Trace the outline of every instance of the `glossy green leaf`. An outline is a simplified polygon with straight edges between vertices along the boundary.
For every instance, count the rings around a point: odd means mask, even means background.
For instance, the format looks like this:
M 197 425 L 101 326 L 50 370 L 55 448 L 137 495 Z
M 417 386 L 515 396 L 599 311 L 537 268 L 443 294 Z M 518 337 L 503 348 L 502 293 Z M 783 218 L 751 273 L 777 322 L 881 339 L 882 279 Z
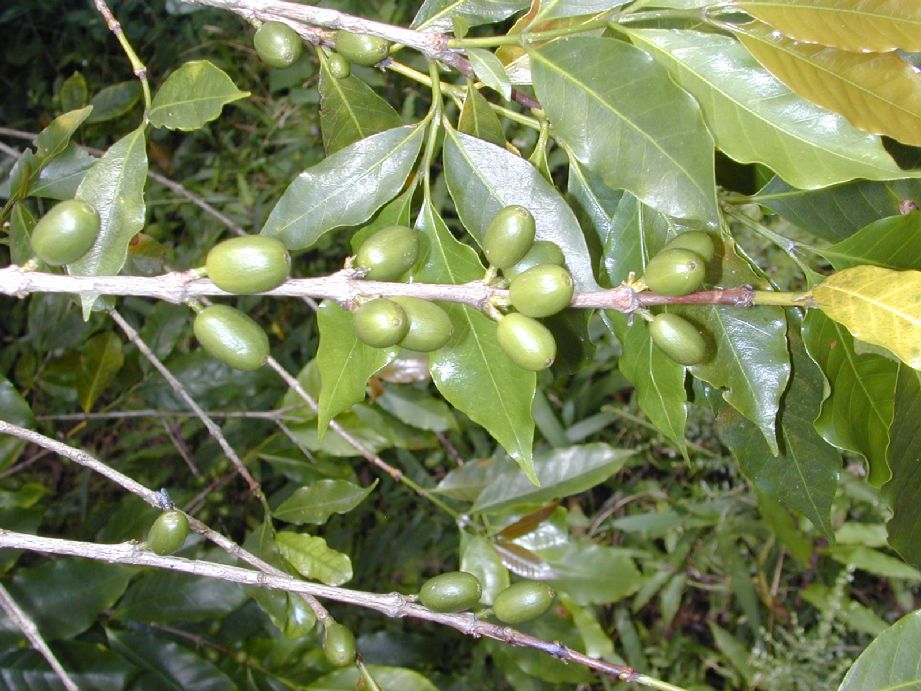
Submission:
M 864 227 L 848 238 L 831 246 L 819 248 L 817 252 L 827 259 L 838 270 L 864 264 L 871 264 L 890 269 L 921 269 L 921 213 L 915 212 L 907 215 L 881 219 Z
M 223 107 L 229 103 L 250 96 L 249 92 L 239 90 L 227 74 L 207 60 L 188 61 L 171 74 L 156 93 L 149 114 L 150 123 L 155 127 L 187 131 L 198 129 L 220 116 Z
M 459 566 L 461 571 L 473 574 L 481 584 L 482 590 L 481 603 L 488 606 L 492 604 L 497 594 L 509 586 L 510 582 L 509 573 L 490 541 L 480 536 L 461 532 L 460 562 Z
M 502 124 L 495 112 L 490 108 L 487 100 L 472 84 L 468 85 L 458 122 L 458 131 L 486 141 L 501 147 L 505 147 L 505 137 Z
M 368 137 L 348 146 L 301 173 L 288 187 L 273 209 L 260 234 L 278 237 L 291 250 L 309 248 L 323 235 L 336 227 L 354 225 L 364 222 L 379 208 L 401 190 L 419 153 L 425 128 L 416 126 L 394 128 Z
M 830 391 L 822 405 L 822 411 L 815 423 L 817 430 L 829 444 L 862 454 L 869 462 L 869 481 L 877 486 L 890 479 L 886 458 L 889 441 L 888 432 L 893 416 L 893 402 L 897 376 L 898 364 L 882 356 L 870 354 L 858 355 L 854 349 L 854 340 L 844 327 L 836 323 L 817 310 L 810 310 L 804 322 L 803 337 L 810 356 L 819 364 L 830 386 Z
M 571 542 L 566 545 L 538 552 L 553 568 L 556 575 L 550 583 L 580 605 L 607 604 L 624 599 L 639 590 L 644 579 L 630 558 L 616 548 L 600 545 Z
M 564 18 L 600 13 L 622 5 L 628 4 L 629 0 L 542 0 L 540 4 L 534 19 L 535 23 L 551 19 Z
M 921 581 L 921 572 L 897 558 L 871 548 L 860 545 L 836 545 L 828 549 L 829 556 L 836 561 L 884 578 L 897 578 L 915 581 Z
M 533 480 L 532 447 L 534 426 L 531 409 L 536 383 L 535 375 L 516 366 L 500 348 L 496 334 L 496 323 L 480 311 L 465 305 L 446 302 L 443 306 L 451 318 L 454 330 L 451 338 L 445 346 L 431 353 L 429 360 L 433 380 L 439 391 L 449 403 L 486 429 Z M 484 270 L 473 250 L 455 239 L 431 206 L 426 203 L 417 222 L 417 228 L 426 235 L 427 253 L 413 279 L 433 283 L 462 283 L 481 278 Z
M 42 197 L 61 200 L 73 198 L 87 171 L 96 162 L 96 158 L 74 143 L 70 143 L 66 148 L 39 171 L 30 184 L 29 196 Z
M 921 6 L 914 3 L 889 0 L 739 0 L 736 6 L 787 35 L 798 40 L 858 52 L 884 52 L 900 48 L 907 51 L 921 51 Z
M 67 112 L 57 117 L 44 129 L 39 134 L 34 141 L 35 153 L 41 166 L 63 152 L 70 142 L 72 136 L 92 113 L 92 106 L 87 106 L 76 110 Z
M 381 689 L 405 691 L 438 691 L 437 687 L 420 674 L 409 669 L 376 665 L 368 665 L 368 670 L 375 681 Z M 362 688 L 359 671 L 354 665 L 326 675 L 316 680 L 309 685 L 304 687 L 306 691 L 353 691 L 358 688 Z
M 895 394 L 894 415 L 889 431 L 890 441 L 888 452 L 888 462 L 892 475 L 891 481 L 883 486 L 883 491 L 892 508 L 893 514 L 886 525 L 890 545 L 911 565 L 921 569 L 921 543 L 918 539 L 917 528 L 921 519 L 921 478 L 917 473 L 918 460 L 921 456 L 921 427 L 918 423 L 921 418 L 921 372 L 902 365 L 899 372 Z
M 376 397 L 375 402 L 382 408 L 406 424 L 416 428 L 437 432 L 445 432 L 458 429 L 457 421 L 451 408 L 442 399 L 437 398 L 425 391 L 410 387 L 396 386 L 388 386 L 383 393 Z
M 114 332 L 105 332 L 97 335 L 90 339 L 81 347 L 80 362 L 80 369 L 77 379 L 77 389 L 81 407 L 84 412 L 89 412 L 98 398 L 112 382 L 124 363 L 124 357 L 121 339 Z
M 126 688 L 138 672 L 136 667 L 120 656 L 101 645 L 79 641 L 57 642 L 51 649 L 80 691 L 107 691 Z M 34 649 L 14 651 L 8 651 L 0 657 L 0 687 L 10 689 L 41 690 L 62 688 L 60 678 L 49 666 L 46 660 Z
M 326 541 L 320 537 L 286 531 L 276 534 L 276 546 L 281 555 L 303 576 L 330 585 L 341 585 L 352 579 L 352 565 L 349 557 L 328 547 Z
M 422 30 L 448 32 L 452 30 L 454 17 L 461 17 L 470 26 L 498 22 L 527 7 L 530 0 L 425 0 L 414 17 L 411 28 Z
M 31 245 L 31 233 L 37 221 L 25 203 L 18 202 L 13 207 L 10 213 L 9 226 L 9 237 L 10 257 L 13 264 L 24 265 L 33 255 Z
M 502 148 L 476 138 L 448 129 L 445 140 L 445 174 L 449 190 L 464 226 L 478 243 L 482 242 L 488 224 L 499 210 L 508 205 L 519 204 L 529 209 L 536 219 L 536 239 L 551 241 L 558 245 L 566 258 L 566 264 L 573 277 L 578 290 L 582 291 L 599 289 L 593 274 L 591 258 L 577 219 L 558 191 L 544 179 L 530 163 Z
M 273 511 L 272 515 L 279 520 L 289 523 L 300 524 L 324 524 L 332 514 L 346 514 L 360 504 L 376 488 L 377 480 L 365 488 L 343 480 L 328 479 L 319 481 L 308 486 L 299 488 Z
M 921 609 L 903 617 L 872 641 L 860 655 L 849 670 L 840 686 L 838 691 L 890 691 L 896 689 L 914 689 L 921 688 L 921 668 L 919 668 L 917 651 L 921 643 Z
M 326 300 L 319 306 L 317 321 L 320 332 L 320 342 L 317 354 L 321 383 L 319 399 L 318 426 L 319 439 L 323 439 L 330 420 L 353 405 L 364 400 L 368 381 L 372 375 L 391 362 L 399 351 L 399 347 L 385 348 L 375 348 L 362 343 L 355 333 L 352 314 L 338 306 L 334 301 Z
M 23 427 L 32 428 L 35 424 L 35 419 L 29 404 L 17 390 L 11 381 L 0 374 L 0 419 Z M 5 435 L 0 438 L 0 469 L 5 469 L 12 465 L 18 457 L 25 445 L 24 441 Z
M 506 472 L 499 475 L 481 492 L 472 508 L 472 512 L 494 512 L 516 504 L 538 504 L 584 491 L 602 482 L 622 468 L 627 459 L 635 453 L 631 450 L 617 449 L 601 442 L 552 450 L 538 454 L 534 459 L 534 471 L 540 484 L 536 486 L 517 473 Z
M 532 74 L 537 95 L 553 126 L 554 134 L 587 167 L 601 175 L 606 184 L 617 189 L 627 189 L 645 203 L 668 215 L 711 221 L 716 219 L 716 204 L 712 140 L 704 124 L 699 107 L 690 96 L 672 82 L 667 71 L 646 52 L 629 44 L 606 38 L 582 37 L 552 42 L 530 52 Z M 611 65 L 617 65 L 620 72 L 631 75 L 631 79 L 611 79 Z
M 101 228 L 95 243 L 86 255 L 66 267 L 71 275 L 117 275 L 125 263 L 128 246 L 135 234 L 143 228 L 145 211 L 144 191 L 148 166 L 146 151 L 145 127 L 142 126 L 121 138 L 89 169 L 77 190 L 76 198 L 94 206 L 101 217 Z M 81 295 L 85 320 L 97 296 Z
M 872 266 L 858 266 L 837 272 L 813 289 L 812 294 L 815 304 L 830 318 L 848 328 L 852 335 L 867 343 L 885 347 L 914 369 L 921 369 L 921 271 L 898 271 Z
M 884 180 L 904 177 L 905 173 L 883 147 L 880 138 L 857 129 L 840 116 L 817 106 L 795 94 L 763 68 L 732 37 L 694 31 L 662 30 L 638 30 L 630 33 L 635 42 L 646 48 L 667 68 L 674 79 L 698 101 L 718 147 L 731 158 L 744 163 L 762 162 L 790 184 L 801 189 L 815 189 L 857 178 Z
M 398 112 L 359 78 L 353 75 L 342 78 L 333 77 L 329 71 L 327 62 L 324 60 L 321 65 L 319 82 L 320 104 L 320 123 L 324 147 L 328 155 L 369 136 L 390 129 L 399 127 L 403 124 Z
M 887 135 L 908 145 L 921 146 L 921 82 L 914 67 L 894 53 L 856 53 L 818 45 L 797 42 L 761 23 L 751 23 L 736 28 L 741 42 L 756 59 L 795 92 L 825 108 L 841 114 L 854 125 L 871 132 Z
M 60 101 L 62 110 L 69 111 L 76 109 L 81 108 L 87 104 L 88 96 L 88 88 L 86 80 L 81 72 L 75 71 L 66 79 L 62 82 L 59 90 L 57 96 Z
M 462 501 L 473 502 L 482 491 L 487 486 L 500 474 L 514 468 L 512 462 L 503 457 L 486 459 L 473 459 L 463 465 L 451 470 L 437 485 L 436 491 Z
M 105 87 L 95 94 L 90 102 L 93 110 L 86 122 L 92 124 L 111 120 L 126 114 L 140 101 L 142 93 L 140 83 L 136 78 Z
M 501 94 L 505 100 L 510 100 L 512 86 L 505 68 L 499 59 L 493 52 L 485 49 L 473 48 L 467 50 L 467 55 L 476 76 L 484 84 Z

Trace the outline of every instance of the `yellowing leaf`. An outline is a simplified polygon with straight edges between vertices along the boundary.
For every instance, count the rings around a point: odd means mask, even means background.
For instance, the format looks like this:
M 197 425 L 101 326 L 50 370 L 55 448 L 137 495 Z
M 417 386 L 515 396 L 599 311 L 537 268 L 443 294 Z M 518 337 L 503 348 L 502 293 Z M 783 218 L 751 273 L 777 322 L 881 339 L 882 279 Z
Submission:
M 921 3 L 910 0 L 744 0 L 736 5 L 792 38 L 851 51 L 885 52 L 899 48 L 909 51 L 921 50 Z
M 921 271 L 897 271 L 871 266 L 860 266 L 833 274 L 813 290 L 813 298 L 817 307 L 833 320 L 844 325 L 857 339 L 887 348 L 912 368 L 921 370 Z
M 828 47 L 801 43 L 782 35 L 765 24 L 750 23 L 736 28 L 741 42 L 758 61 L 799 95 L 843 116 L 856 126 L 871 132 L 887 135 L 906 144 L 921 146 L 921 79 L 913 67 L 894 53 L 873 54 L 850 52 Z

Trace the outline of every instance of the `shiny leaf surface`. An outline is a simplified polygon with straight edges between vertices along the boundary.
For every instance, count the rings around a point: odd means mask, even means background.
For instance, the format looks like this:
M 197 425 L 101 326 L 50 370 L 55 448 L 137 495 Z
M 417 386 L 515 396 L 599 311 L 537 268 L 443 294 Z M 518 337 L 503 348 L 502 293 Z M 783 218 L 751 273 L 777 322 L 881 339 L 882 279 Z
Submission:
M 503 65 L 493 52 L 483 49 L 472 48 L 467 51 L 468 58 L 478 79 L 486 85 L 502 95 L 505 100 L 509 100 L 511 96 L 511 83 Z
M 453 29 L 453 17 L 461 17 L 470 26 L 499 21 L 528 6 L 530 0 L 424 0 L 413 21 L 411 27 L 418 30 L 449 32 Z
M 509 573 L 490 541 L 480 536 L 472 535 L 465 532 L 461 534 L 460 563 L 460 570 L 475 575 L 482 586 L 482 594 L 480 602 L 485 605 L 491 605 L 497 594 L 509 586 L 510 582 Z
M 302 575 L 329 585 L 341 585 L 352 579 L 352 565 L 349 557 L 328 547 L 326 541 L 322 538 L 305 534 L 283 531 L 276 534 L 276 546 L 284 558 Z
M 909 689 L 921 687 L 921 670 L 918 665 L 917 649 L 921 644 L 921 610 L 906 615 L 873 640 L 860 655 L 850 669 L 839 687 L 839 691 L 880 691 L 898 689 Z
M 249 92 L 238 90 L 230 77 L 223 71 L 207 60 L 187 62 L 169 76 L 155 95 L 149 115 L 151 124 L 155 127 L 187 131 L 194 130 L 219 117 L 224 106 L 229 103 L 250 96 Z
M 347 481 L 329 479 L 319 481 L 308 486 L 299 488 L 277 507 L 272 513 L 275 518 L 289 523 L 300 524 L 324 524 L 332 514 L 346 514 L 360 504 L 376 487 L 377 481 L 365 488 Z
M 133 107 L 139 103 L 142 95 L 142 89 L 139 81 L 135 79 L 106 86 L 93 96 L 90 104 L 94 109 L 87 121 L 90 124 L 103 122 L 115 119 L 128 113 Z
M 872 264 L 890 269 L 914 269 L 921 268 L 921 213 L 915 212 L 907 215 L 881 219 L 866 226 L 848 238 L 831 246 L 818 249 L 818 253 L 824 257 L 838 270 L 863 264 Z
M 459 118 L 458 131 L 486 141 L 501 147 L 505 147 L 505 137 L 502 124 L 498 117 L 489 106 L 488 102 L 473 85 L 469 83 Z
M 893 515 L 886 525 L 890 545 L 909 563 L 921 569 L 921 546 L 917 538 L 917 527 L 921 518 L 921 479 L 916 472 L 918 461 L 921 456 L 921 427 L 917 424 L 921 416 L 921 373 L 903 365 L 899 370 L 895 396 L 894 416 L 889 430 L 890 444 L 888 451 L 888 462 L 892 475 L 891 481 L 883 486 L 883 491 L 893 510 Z
M 550 583 L 556 588 L 566 593 L 568 597 L 580 605 L 606 604 L 618 601 L 636 592 L 641 586 L 644 579 L 630 558 L 621 553 L 617 548 L 592 544 L 581 544 L 573 542 L 565 546 L 539 552 L 558 574 Z

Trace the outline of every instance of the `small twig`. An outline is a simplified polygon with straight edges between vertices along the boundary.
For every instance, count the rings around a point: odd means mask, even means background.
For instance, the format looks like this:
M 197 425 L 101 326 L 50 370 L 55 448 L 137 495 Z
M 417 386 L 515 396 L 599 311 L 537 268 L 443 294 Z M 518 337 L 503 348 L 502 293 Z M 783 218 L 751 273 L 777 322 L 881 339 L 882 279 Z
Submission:
M 104 0 L 94 0 L 95 7 L 103 17 L 109 29 L 115 36 L 129 60 L 134 73 L 140 81 L 145 105 L 144 122 L 147 122 L 148 117 L 152 102 L 151 92 L 148 80 L 147 69 L 140 59 L 125 35 L 119 23 Z

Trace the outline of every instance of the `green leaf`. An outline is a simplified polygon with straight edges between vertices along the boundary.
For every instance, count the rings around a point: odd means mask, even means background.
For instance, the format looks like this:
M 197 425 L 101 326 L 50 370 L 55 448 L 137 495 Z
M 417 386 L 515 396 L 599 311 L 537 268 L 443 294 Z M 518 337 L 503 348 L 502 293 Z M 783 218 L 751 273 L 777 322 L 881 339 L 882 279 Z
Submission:
M 328 155 L 369 136 L 390 129 L 399 127 L 403 124 L 400 115 L 389 103 L 379 96 L 366 84 L 354 74 L 344 78 L 336 78 L 329 73 L 327 61 L 324 59 L 321 64 L 319 83 L 320 103 L 320 120 L 322 136 L 325 149 Z
M 442 399 L 434 397 L 426 391 L 410 387 L 398 386 L 389 386 L 374 400 L 379 406 L 406 424 L 416 428 L 436 432 L 454 431 L 458 429 L 457 421 L 452 410 Z
M 544 179 L 530 163 L 504 149 L 448 128 L 446 133 L 444 159 L 447 184 L 463 224 L 478 243 L 482 243 L 488 224 L 499 210 L 507 205 L 518 204 L 527 207 L 536 219 L 536 239 L 551 241 L 558 245 L 566 258 L 566 264 L 574 279 L 577 289 L 581 291 L 597 290 L 598 286 L 594 278 L 591 258 L 577 219 L 558 191 Z
M 420 126 L 394 128 L 368 137 L 348 146 L 301 173 L 288 187 L 273 209 L 260 234 L 279 238 L 291 250 L 308 248 L 327 232 L 337 227 L 355 225 L 364 222 L 379 208 L 401 190 L 419 153 L 425 128 Z
M 829 556 L 840 563 L 848 565 L 883 578 L 897 578 L 915 581 L 921 581 L 921 572 L 895 557 L 862 545 L 837 545 L 828 549 Z
M 917 527 L 921 518 L 921 478 L 916 472 L 921 454 L 921 437 L 918 424 L 921 414 L 921 372 L 902 366 L 899 370 L 895 394 L 894 415 L 889 431 L 890 441 L 888 452 L 888 463 L 892 474 L 891 481 L 882 487 L 884 495 L 892 507 L 893 515 L 886 525 L 889 543 L 905 561 L 917 568 L 921 568 L 921 543 L 917 538 Z
M 907 215 L 881 219 L 864 227 L 845 240 L 827 247 L 819 248 L 815 250 L 839 270 L 863 264 L 872 264 L 890 269 L 904 269 L 921 268 L 921 213 L 915 212 Z
M 718 147 L 731 158 L 743 163 L 762 162 L 788 183 L 801 189 L 815 189 L 857 178 L 884 180 L 905 177 L 905 173 L 885 150 L 879 137 L 857 129 L 844 119 L 796 95 L 757 63 L 732 37 L 693 31 L 661 30 L 631 31 L 631 37 L 652 53 L 669 71 L 677 83 L 695 97 Z
M 91 114 L 93 109 L 91 105 L 76 110 L 70 111 L 59 116 L 40 132 L 34 141 L 35 151 L 40 167 L 64 151 L 70 142 L 72 136 Z
M 10 214 L 10 222 L 9 238 L 10 256 L 12 263 L 22 266 L 33 256 L 31 246 L 31 233 L 37 221 L 29 210 L 27 205 L 18 201 L 13 207 Z
M 66 79 L 62 82 L 59 90 L 57 96 L 60 101 L 62 110 L 69 111 L 76 109 L 81 108 L 87 104 L 88 94 L 88 89 L 86 81 L 83 75 L 79 71 L 75 71 Z
M 112 120 L 129 112 L 140 100 L 142 92 L 140 82 L 136 79 L 111 85 L 104 88 L 94 95 L 89 104 L 94 108 L 87 121 L 88 125 Z
M 417 672 L 407 669 L 377 665 L 367 665 L 368 671 L 381 689 L 397 691 L 438 691 L 438 688 Z M 364 688 L 361 683 L 359 670 L 353 665 L 348 668 L 341 669 L 321 677 L 305 687 L 306 691 L 353 691 L 359 688 Z
M 143 228 L 145 211 L 144 192 L 148 166 L 146 151 L 145 127 L 141 126 L 116 142 L 88 171 L 77 189 L 76 198 L 94 206 L 100 216 L 101 228 L 94 245 L 84 256 L 66 267 L 71 275 L 117 275 L 125 263 L 128 246 L 135 234 Z M 96 296 L 81 295 L 84 319 L 88 317 Z
M 477 497 L 500 473 L 504 473 L 508 469 L 514 469 L 513 464 L 502 455 L 498 458 L 480 459 L 473 459 L 463 465 L 451 470 L 437 485 L 436 491 L 440 493 L 462 501 L 473 502 Z
M 491 109 L 487 100 L 475 87 L 469 82 L 458 122 L 458 131 L 473 136 L 504 148 L 506 141 L 502 124 L 495 112 Z
M 81 407 L 84 412 L 89 412 L 98 398 L 112 382 L 124 363 L 124 357 L 121 340 L 115 333 L 107 332 L 95 336 L 90 339 L 81 347 L 80 360 L 80 370 L 77 377 L 77 389 Z
M 831 588 L 816 583 L 812 583 L 801 591 L 802 599 L 811 604 L 826 616 L 836 618 L 843 622 L 849 629 L 875 636 L 879 634 L 887 628 L 887 623 L 882 619 L 871 609 L 845 596 L 835 593 Z
M 227 104 L 249 96 L 249 92 L 240 91 L 225 72 L 206 60 L 187 62 L 170 75 L 155 95 L 149 114 L 150 123 L 155 127 L 187 131 L 198 129 L 220 116 L 223 107 Z
M 354 331 L 352 314 L 338 306 L 334 301 L 326 300 L 321 305 L 317 314 L 317 321 L 320 332 L 320 342 L 317 354 L 317 360 L 321 382 L 319 399 L 318 426 L 319 440 L 323 439 L 330 421 L 337 415 L 365 398 L 367 383 L 372 375 L 394 360 L 399 351 L 399 347 L 385 348 L 374 348 L 360 341 Z
M 81 691 L 106 691 L 128 688 L 130 680 L 140 671 L 126 660 L 103 645 L 74 641 L 70 642 L 59 642 L 51 648 L 71 679 Z M 0 677 L 7 689 L 33 689 L 38 690 L 62 688 L 60 678 L 49 666 L 46 660 L 36 650 L 8 650 L 0 659 Z
M 921 688 L 921 669 L 919 669 L 917 651 L 921 643 L 921 609 L 903 617 L 872 641 L 852 665 L 840 686 L 838 691 L 876 691 Z
M 554 587 L 566 593 L 568 597 L 580 605 L 605 604 L 619 601 L 637 592 L 645 580 L 631 560 L 616 548 L 600 545 L 571 542 L 563 546 L 539 551 L 540 555 L 550 564 L 556 575 L 551 582 Z
M 449 403 L 486 429 L 505 449 L 531 480 L 535 479 L 532 466 L 532 448 L 534 425 L 530 410 L 537 381 L 535 374 L 518 368 L 500 348 L 496 335 L 496 323 L 480 311 L 466 305 L 452 303 L 443 305 L 451 318 L 455 331 L 446 345 L 430 354 L 429 362 L 433 380 L 439 391 Z M 428 252 L 413 279 L 425 282 L 462 283 L 482 277 L 484 270 L 473 250 L 455 239 L 430 204 L 425 204 L 416 226 L 425 235 Z
M 64 200 L 73 198 L 86 173 L 97 160 L 84 149 L 71 142 L 66 148 L 39 171 L 37 177 L 33 178 L 29 190 L 30 196 Z
M 812 290 L 814 303 L 830 318 L 848 328 L 853 336 L 865 342 L 887 348 L 912 368 L 921 369 L 921 271 L 898 271 L 872 266 L 859 266 L 836 272 Z
M 841 114 L 854 125 L 871 132 L 887 135 L 908 145 L 921 146 L 921 82 L 914 67 L 894 53 L 856 53 L 818 45 L 797 42 L 773 30 L 769 26 L 757 22 L 733 27 L 746 49 L 764 66 L 790 87 L 793 91 L 825 108 Z
M 542 0 L 534 20 L 534 24 L 551 19 L 575 17 L 603 12 L 622 5 L 628 4 L 629 0 Z
M 666 214 L 711 222 L 717 218 L 712 140 L 703 122 L 699 108 L 692 98 L 672 82 L 667 71 L 646 52 L 629 44 L 607 38 L 581 37 L 555 41 L 530 51 L 532 74 L 537 95 L 553 126 L 555 136 L 588 168 L 599 173 L 610 187 L 628 190 L 647 204 Z M 620 72 L 630 75 L 630 79 L 611 79 L 611 65 L 617 65 Z
M 803 338 L 810 356 L 818 363 L 830 385 L 830 391 L 822 405 L 822 411 L 815 423 L 817 430 L 829 444 L 864 455 L 869 464 L 869 481 L 878 486 L 890 478 L 886 457 L 889 442 L 888 430 L 893 417 L 893 401 L 898 369 L 897 363 L 879 355 L 867 354 L 858 356 L 855 352 L 853 339 L 847 330 L 817 310 L 811 310 L 804 321 Z
M 276 534 L 276 546 L 281 555 L 302 575 L 329 585 L 341 585 L 351 580 L 353 574 L 351 561 L 349 557 L 328 547 L 326 542 L 323 538 L 286 531 Z
M 510 100 L 512 87 L 504 66 L 497 56 L 489 50 L 476 48 L 468 48 L 467 55 L 474 72 L 479 80 L 502 95 L 505 100 Z
M 415 16 L 411 25 L 412 29 L 450 33 L 453 27 L 453 17 L 462 17 L 469 26 L 498 22 L 527 7 L 530 0 L 425 0 Z
M 349 512 L 361 503 L 376 488 L 377 480 L 366 488 L 343 480 L 328 479 L 319 481 L 311 485 L 299 488 L 271 513 L 274 517 L 285 522 L 297 524 L 324 524 L 332 514 L 344 514 Z
M 460 560 L 459 566 L 460 570 L 475 575 L 483 588 L 480 603 L 487 606 L 491 605 L 498 594 L 510 585 L 509 572 L 496 552 L 489 540 L 477 535 L 472 535 L 464 531 L 461 535 Z
M 28 403 L 17 390 L 11 381 L 0 374 L 0 420 L 28 428 L 33 428 L 36 422 L 32 411 Z M 5 469 L 11 466 L 19 456 L 25 446 L 25 442 L 11 436 L 5 435 L 0 438 L 0 469 Z
M 787 35 L 798 40 L 858 52 L 884 52 L 900 48 L 907 51 L 921 51 L 921 5 L 883 0 L 740 0 L 736 6 Z
M 551 450 L 538 454 L 534 459 L 534 471 L 539 481 L 539 486 L 534 486 L 518 473 L 506 471 L 497 476 L 480 494 L 471 510 L 475 512 L 494 512 L 514 505 L 525 504 L 538 504 L 579 493 L 597 485 L 621 469 L 628 458 L 636 452 L 631 450 L 617 449 L 601 442 Z

